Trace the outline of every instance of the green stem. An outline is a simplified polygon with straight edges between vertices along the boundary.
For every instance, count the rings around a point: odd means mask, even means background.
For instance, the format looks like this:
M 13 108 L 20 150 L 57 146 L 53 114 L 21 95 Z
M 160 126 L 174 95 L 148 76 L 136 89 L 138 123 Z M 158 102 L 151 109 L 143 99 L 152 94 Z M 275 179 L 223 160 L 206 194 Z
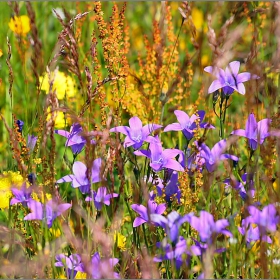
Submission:
M 166 94 L 163 94 L 163 91 L 164 82 L 166 78 L 167 74 L 167 70 L 166 70 L 164 74 L 163 80 L 162 82 L 160 94 L 160 98 L 162 102 L 162 107 L 160 120 L 160 124 L 163 124 L 163 118 L 164 114 L 165 106 L 167 100 L 165 99 L 167 98 Z M 168 63 L 167 68 L 168 70 L 170 65 L 170 64 L 177 44 L 185 18 L 182 18 L 182 20 L 176 40 L 173 48 L 172 53 L 170 57 Z M 162 96 L 163 95 L 163 98 Z
M 144 235 L 145 244 L 147 248 L 148 253 L 149 251 L 149 250 L 147 238 L 145 229 L 145 225 L 143 224 L 142 223 L 142 227 Z

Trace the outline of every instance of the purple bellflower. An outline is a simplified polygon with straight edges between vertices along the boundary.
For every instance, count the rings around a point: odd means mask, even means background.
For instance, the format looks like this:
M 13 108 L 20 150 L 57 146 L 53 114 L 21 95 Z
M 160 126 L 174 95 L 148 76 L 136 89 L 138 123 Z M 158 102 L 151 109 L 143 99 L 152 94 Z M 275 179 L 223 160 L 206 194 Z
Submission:
M 101 210 L 102 206 L 102 204 L 104 204 L 108 206 L 110 205 L 110 199 L 116 197 L 120 196 L 116 193 L 107 194 L 107 188 L 105 187 L 102 187 L 98 188 L 97 192 L 93 191 L 90 193 L 93 195 L 86 197 L 85 201 L 94 201 L 94 204 L 97 210 Z
M 28 135 L 27 148 L 28 148 L 30 153 L 32 153 L 36 144 L 38 137 L 37 137 L 33 135 Z
M 178 241 L 174 247 L 174 248 L 164 240 L 162 243 L 158 242 L 157 247 L 161 247 L 165 253 L 153 259 L 156 262 L 161 262 L 165 260 L 171 260 L 175 259 L 175 261 L 176 269 L 179 270 L 182 265 L 184 261 L 183 259 L 183 255 L 185 254 L 189 256 L 196 255 L 200 255 L 201 253 L 200 249 L 198 246 L 192 245 L 188 247 L 187 244 L 186 240 L 181 236 L 179 236 Z
M 134 149 L 138 149 L 142 146 L 144 141 L 148 142 L 147 141 L 148 136 L 154 131 L 162 127 L 162 125 L 152 124 L 148 124 L 144 126 L 143 126 L 141 121 L 137 116 L 133 116 L 135 117 L 130 118 L 129 123 L 130 127 L 126 126 L 118 126 L 111 129 L 110 128 L 110 132 L 118 132 L 126 135 L 126 137 L 124 141 L 124 147 L 128 147 L 133 146 Z
M 193 215 L 193 213 L 190 213 L 183 216 L 180 216 L 175 210 L 167 215 L 167 217 L 165 217 L 159 214 L 151 214 L 151 221 L 156 223 L 158 225 L 165 229 L 166 234 L 167 234 L 171 241 L 171 242 L 176 243 L 177 239 L 178 241 L 179 232 L 181 225 L 186 222 L 190 222 L 191 218 Z
M 75 277 L 78 271 L 83 272 L 85 272 L 84 264 L 82 263 L 80 255 L 76 254 L 73 254 L 68 257 L 63 254 L 60 254 L 55 256 L 56 261 L 54 265 L 57 267 L 65 267 L 66 269 L 66 274 L 68 279 L 75 279 Z
M 81 134 L 83 133 L 83 130 L 81 125 L 77 123 L 75 123 L 71 126 L 70 131 L 70 132 L 63 130 L 55 130 L 55 134 L 56 133 L 66 138 L 67 138 L 67 140 L 65 144 L 65 146 L 70 146 L 72 150 L 73 154 L 78 154 L 81 152 L 85 145 L 87 141 Z M 91 144 L 95 144 L 95 141 L 93 140 L 90 141 Z M 97 132 L 93 132 L 91 133 L 96 133 L 97 135 Z
M 268 243 L 272 243 L 272 241 L 270 237 L 265 234 L 264 232 L 262 235 L 258 226 L 254 226 L 255 223 L 252 217 L 250 216 L 242 220 L 241 227 L 238 227 L 238 231 L 241 232 L 239 233 L 246 236 L 246 240 L 247 244 L 251 243 L 251 242 L 260 240 L 264 241 Z
M 245 88 L 243 83 L 252 79 L 256 79 L 260 78 L 256 75 L 253 75 L 248 72 L 246 72 L 238 74 L 240 66 L 240 62 L 238 61 L 234 61 L 230 63 L 229 64 L 227 68 L 226 66 L 225 72 L 223 69 L 217 68 L 210 66 L 204 68 L 204 72 L 205 71 L 214 75 L 217 79 L 213 81 L 208 90 L 209 94 L 214 92 L 218 90 L 219 89 L 223 89 L 224 94 L 226 95 L 230 95 L 235 91 L 236 91 L 243 95 L 245 94 Z
M 259 226 L 261 230 L 269 230 L 267 231 L 275 232 L 280 218 L 277 214 L 277 210 L 273 204 L 272 204 L 265 206 L 261 212 L 257 207 L 253 206 L 248 206 L 248 211 L 252 218 L 252 221 Z
M 24 217 L 24 220 L 43 220 L 47 225 L 49 229 L 52 225 L 54 220 L 59 216 L 65 211 L 71 207 L 72 205 L 68 203 L 60 204 L 59 205 L 55 202 L 52 200 L 50 200 L 44 205 L 38 201 L 32 200 L 27 203 L 27 204 L 30 209 L 33 212 Z
M 248 184 L 248 189 L 249 187 L 248 194 L 244 186 L 246 185 L 247 179 L 247 173 L 245 173 L 241 176 L 242 182 L 238 181 L 232 181 L 228 178 L 229 179 L 224 180 L 225 186 L 225 188 L 234 187 L 233 188 L 239 192 L 239 194 L 244 202 L 248 197 L 254 198 L 255 192 L 253 179 L 249 179 Z M 233 186 L 231 185 L 231 181 L 233 184 Z
M 27 178 L 30 184 L 33 185 L 34 185 L 37 179 L 37 177 L 35 173 L 31 173 L 29 174 L 28 174 Z
M 202 253 L 203 255 L 206 251 L 208 247 L 208 244 L 206 243 L 199 242 L 199 241 L 193 238 L 192 239 L 195 243 L 195 245 L 199 248 L 201 253 L 200 255 L 202 256 Z M 218 254 L 226 251 L 226 248 L 219 248 L 215 250 L 215 251 L 213 252 Z
M 179 110 L 175 110 L 174 113 L 176 116 L 179 123 L 173 123 L 165 127 L 164 132 L 171 131 L 182 131 L 186 139 L 190 140 L 192 139 L 194 135 L 194 131 L 197 127 L 196 120 L 199 119 L 199 126 L 202 128 L 211 128 L 211 129 L 215 128 L 215 127 L 207 123 L 202 123 L 203 120 L 205 116 L 205 111 L 202 110 L 197 112 L 197 116 L 196 114 L 194 114 L 190 117 L 183 111 Z
M 163 191 L 164 188 L 165 200 L 168 202 L 170 202 L 172 197 L 175 195 L 178 201 L 180 204 L 181 192 L 179 188 L 178 176 L 178 172 L 174 171 L 172 171 L 171 175 L 164 187 L 163 181 L 162 179 L 158 177 L 154 182 L 154 183 L 156 186 L 158 195 L 162 197 Z
M 21 133 L 22 133 L 23 128 L 24 124 L 25 123 L 21 120 L 17 120 L 16 123 L 17 127 L 18 125 L 18 130 L 17 131 Z
M 230 225 L 227 219 L 222 219 L 215 222 L 213 216 L 209 213 L 206 211 L 201 211 L 200 213 L 200 217 L 192 216 L 190 219 L 190 225 L 198 231 L 202 242 L 211 242 L 211 238 L 214 233 L 221 233 L 226 235 L 232 237 L 232 233 L 228 230 L 224 228 Z
M 32 187 L 27 188 L 25 183 L 24 182 L 21 188 L 22 189 L 12 188 L 11 189 L 11 190 L 14 196 L 11 200 L 10 203 L 10 205 L 12 205 L 20 203 L 25 207 L 28 205 L 26 204 L 32 200 L 31 194 L 33 190 Z
M 264 119 L 260 121 L 257 124 L 255 117 L 253 113 L 251 113 L 248 118 L 247 123 L 246 121 L 245 131 L 244 129 L 240 129 L 236 130 L 231 133 L 232 134 L 240 136 L 245 137 L 249 140 L 249 145 L 252 150 L 256 150 L 258 144 L 262 145 L 265 139 L 265 138 L 269 136 L 270 134 L 268 131 L 272 120 L 270 119 Z
M 177 149 L 163 149 L 160 141 L 158 137 L 158 136 L 154 137 L 150 137 L 149 139 L 150 143 L 149 150 L 139 150 L 134 152 L 135 155 L 140 156 L 144 156 L 148 158 L 150 158 L 150 165 L 152 169 L 156 172 L 160 171 L 164 168 L 168 168 L 172 170 L 179 171 L 184 171 L 184 169 L 174 158 L 180 154 L 184 154 L 181 150 Z
M 120 278 L 120 275 L 116 272 L 113 271 L 113 267 L 120 261 L 116 258 L 105 259 L 101 259 L 99 254 L 97 251 L 93 256 L 91 260 L 91 267 L 90 272 L 91 270 L 91 275 L 92 279 L 101 279 L 103 278 L 116 279 Z
M 166 209 L 166 205 L 164 204 L 159 204 L 159 205 L 151 199 L 149 199 L 148 202 L 147 207 L 143 206 L 144 205 L 133 204 L 132 203 L 131 208 L 140 215 L 140 217 L 136 217 L 136 218 L 133 223 L 133 227 L 137 227 L 147 222 L 151 222 L 151 215 L 154 214 L 162 214 Z
M 102 164 L 101 158 L 98 158 L 93 161 L 93 163 L 91 172 L 91 176 L 90 181 L 87 175 L 87 168 L 85 164 L 81 162 L 77 161 L 73 164 L 73 173 L 75 174 L 67 175 L 58 180 L 57 183 L 70 182 L 72 182 L 72 186 L 73 188 L 77 188 L 78 187 L 82 193 L 88 193 L 90 192 L 90 188 L 92 183 L 96 183 L 101 181 L 100 174 L 101 163 Z
M 206 167 L 209 172 L 213 172 L 215 170 L 216 166 L 219 161 L 227 159 L 231 159 L 235 161 L 238 161 L 238 157 L 228 154 L 224 154 L 222 153 L 226 150 L 227 144 L 227 143 L 225 139 L 222 140 L 215 144 L 211 150 L 208 146 L 203 143 L 199 146 L 199 157 L 201 157 L 205 159 L 205 163 Z

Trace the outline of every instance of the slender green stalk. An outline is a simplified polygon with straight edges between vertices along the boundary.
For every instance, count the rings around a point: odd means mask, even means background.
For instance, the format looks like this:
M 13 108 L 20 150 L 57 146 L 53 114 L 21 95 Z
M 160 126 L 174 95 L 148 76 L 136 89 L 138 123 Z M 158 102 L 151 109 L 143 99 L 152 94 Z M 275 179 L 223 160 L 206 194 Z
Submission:
M 165 105 L 167 100 L 166 99 L 167 97 L 165 93 L 163 95 L 163 90 L 164 82 L 166 78 L 167 74 L 167 70 L 166 70 L 164 74 L 164 77 L 162 82 L 160 94 L 160 99 L 162 96 L 162 107 L 160 120 L 160 124 L 163 124 L 163 118 L 165 109 Z M 183 17 L 182 16 L 182 21 L 176 39 L 172 52 L 171 56 L 170 57 L 168 63 L 167 68 L 168 70 L 170 65 L 170 64 L 178 41 L 185 18 Z

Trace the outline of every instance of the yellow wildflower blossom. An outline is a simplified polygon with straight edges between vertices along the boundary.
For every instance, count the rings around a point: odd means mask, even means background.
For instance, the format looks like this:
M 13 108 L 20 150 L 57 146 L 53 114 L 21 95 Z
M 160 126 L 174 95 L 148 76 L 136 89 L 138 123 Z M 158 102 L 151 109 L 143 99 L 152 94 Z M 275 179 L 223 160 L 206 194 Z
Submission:
M 55 279 L 67 279 L 67 277 L 63 274 L 62 274 L 58 275 L 59 276 Z
M 20 187 L 24 181 L 23 177 L 21 176 L 19 172 L 14 172 L 10 171 L 6 172 L 5 170 L 0 178 L 0 208 L 8 208 L 9 206 L 10 198 L 12 197 L 12 193 L 10 190 L 11 187 Z
M 197 30 L 201 30 L 204 22 L 203 13 L 201 10 L 195 7 L 192 10 L 191 14 L 192 16 L 193 22 Z
M 40 195 L 40 199 L 37 193 L 36 192 L 32 192 L 31 196 L 34 200 L 44 203 L 45 201 L 45 196 L 47 200 L 48 201 L 52 199 L 52 195 L 48 193 L 47 193 L 44 195 L 43 191 L 41 191 Z
M 52 114 L 54 114 L 55 127 L 58 128 L 65 128 L 68 122 L 66 117 L 65 119 L 65 114 L 63 112 L 59 111 L 56 111 Z M 49 121 L 51 118 L 51 113 L 49 113 L 47 117 L 47 121 Z M 49 107 L 47 111 L 50 112 L 50 111 Z
M 8 24 L 10 29 L 15 33 L 18 35 L 23 36 L 25 36 L 30 30 L 30 20 L 28 16 L 24 15 L 18 17 L 16 16 L 12 17 L 10 20 L 9 24 Z
M 78 271 L 75 277 L 75 279 L 87 279 L 87 274 L 83 272 Z
M 58 237 L 61 236 L 61 230 L 59 228 L 53 229 L 55 228 L 50 228 L 49 230 L 54 237 Z
M 2 49 L 0 49 L 0 57 L 2 57 L 3 53 Z
M 51 81 L 54 80 L 52 90 L 56 90 L 57 98 L 62 101 L 65 97 L 74 97 L 76 93 L 76 86 L 75 82 L 71 77 L 60 71 L 56 71 L 51 73 Z M 45 91 L 48 94 L 50 90 L 50 83 L 48 74 L 45 74 L 45 75 L 39 78 L 41 85 L 41 89 Z
M 119 233 L 116 233 L 115 231 L 114 237 L 114 241 L 117 242 L 117 246 L 121 251 L 125 251 L 126 249 L 125 244 L 126 246 L 126 237 Z

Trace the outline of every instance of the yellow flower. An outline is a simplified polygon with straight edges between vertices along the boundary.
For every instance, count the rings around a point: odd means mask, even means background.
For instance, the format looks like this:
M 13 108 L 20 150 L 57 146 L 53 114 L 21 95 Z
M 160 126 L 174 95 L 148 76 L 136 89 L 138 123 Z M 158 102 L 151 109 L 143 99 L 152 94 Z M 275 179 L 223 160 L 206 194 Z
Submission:
M 51 200 L 52 199 L 52 195 L 48 193 L 45 194 L 45 197 L 43 191 L 41 191 L 40 199 L 37 193 L 36 192 L 32 192 L 31 196 L 34 200 L 44 203 L 45 199 L 46 196 L 47 201 Z
M 279 84 L 279 73 L 275 72 L 271 72 L 270 70 L 271 69 L 267 67 L 266 69 L 265 67 L 265 72 L 268 78 L 269 77 L 271 80 L 272 78 L 273 83 L 277 88 Z
M 61 236 L 61 230 L 59 228 L 55 229 L 54 228 L 50 228 L 49 230 L 54 237 L 58 237 Z
M 24 181 L 23 177 L 21 176 L 19 172 L 15 172 L 9 171 L 8 172 L 4 171 L 2 177 L 0 177 L 0 208 L 8 208 L 9 206 L 10 198 L 12 197 L 12 193 L 10 190 L 11 187 L 20 187 Z
M 126 237 L 119 233 L 116 233 L 115 231 L 114 237 L 114 241 L 117 242 L 117 246 L 121 251 L 125 251 L 127 249 L 125 248 L 126 242 Z
M 60 276 L 59 274 L 57 278 L 54 279 L 67 279 L 67 278 L 64 274 L 60 274 Z
M 60 111 L 56 111 L 53 113 L 54 117 L 55 124 L 54 124 L 56 128 L 64 128 L 67 124 L 68 122 L 66 118 L 65 117 L 64 113 Z M 49 113 L 47 117 L 47 121 L 49 121 L 50 120 L 52 115 L 50 114 L 52 113 Z M 50 109 L 49 107 L 47 111 L 50 112 Z
M 30 30 L 30 20 L 28 16 L 24 15 L 18 17 L 16 16 L 12 17 L 10 20 L 9 24 L 9 28 L 18 35 L 23 36 L 25 36 Z
M 0 57 L 2 57 L 3 53 L 2 49 L 0 49 Z
M 75 279 L 87 279 L 87 274 L 83 272 L 78 271 L 75 277 Z
M 202 11 L 195 7 L 192 10 L 192 16 L 193 22 L 197 30 L 201 30 L 204 22 L 203 13 Z
M 60 100 L 64 99 L 66 95 L 66 97 L 74 97 L 77 91 L 76 90 L 76 85 L 74 80 L 69 76 L 68 77 L 65 73 L 58 71 L 54 71 L 56 72 L 51 72 L 51 81 L 54 80 L 52 89 L 56 91 L 57 97 Z M 41 89 L 45 91 L 48 94 L 50 90 L 50 83 L 49 79 L 48 74 L 43 75 L 45 76 L 40 77 Z

